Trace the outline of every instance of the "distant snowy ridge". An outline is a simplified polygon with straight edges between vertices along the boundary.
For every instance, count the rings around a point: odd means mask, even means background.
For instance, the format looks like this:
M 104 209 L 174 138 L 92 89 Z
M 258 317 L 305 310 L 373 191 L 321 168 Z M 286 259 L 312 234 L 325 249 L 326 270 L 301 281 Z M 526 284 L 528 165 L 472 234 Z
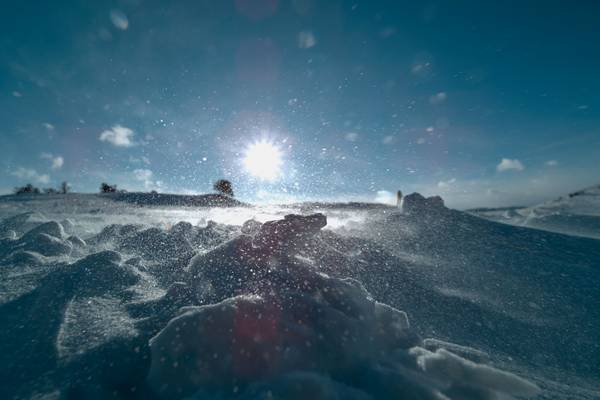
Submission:
M 246 206 L 248 205 L 232 197 L 220 194 L 189 195 L 157 193 L 133 192 L 118 193 L 103 195 L 118 201 L 122 201 L 139 205 L 165 206 L 194 207 L 235 207 Z
M 531 208 L 531 210 L 539 216 L 547 214 L 561 214 L 584 215 L 600 217 L 600 185 L 585 188 L 585 189 L 570 193 L 567 195 Z
M 592 237 L 600 239 L 600 185 L 596 185 L 558 198 L 532 207 L 512 207 L 488 209 L 484 208 L 468 210 L 474 214 L 489 219 L 500 222 L 570 234 Z
M 88 194 L 73 193 L 67 194 L 30 194 L 8 195 L 0 196 L 5 201 L 13 201 L 24 202 L 46 200 L 54 200 L 61 199 L 65 200 L 98 198 L 106 200 L 124 202 L 142 206 L 163 206 L 186 207 L 243 207 L 249 205 L 232 197 L 220 194 L 200 194 L 196 195 L 147 192 L 116 192 L 114 193 Z

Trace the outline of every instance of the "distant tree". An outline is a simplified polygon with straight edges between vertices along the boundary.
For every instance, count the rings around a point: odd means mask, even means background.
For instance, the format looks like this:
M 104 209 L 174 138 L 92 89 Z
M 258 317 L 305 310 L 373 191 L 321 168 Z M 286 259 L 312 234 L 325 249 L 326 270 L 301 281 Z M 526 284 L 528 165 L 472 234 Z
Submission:
M 110 185 L 104 182 L 103 182 L 100 187 L 101 194 L 102 193 L 113 193 L 117 192 L 117 185 Z
M 225 195 L 233 197 L 234 195 L 231 182 L 227 180 L 223 179 L 219 179 L 214 183 L 213 188 L 218 192 Z
M 43 189 L 43 190 L 45 194 L 56 194 L 59 192 L 56 189 L 52 188 L 47 188 Z
M 27 185 L 20 187 L 16 187 L 14 190 L 15 194 L 19 195 L 20 194 L 39 194 L 40 192 L 39 188 L 33 186 L 32 184 L 28 183 Z
M 60 193 L 65 194 L 66 194 L 70 191 L 70 187 L 68 183 L 69 182 L 63 181 L 61 184 Z

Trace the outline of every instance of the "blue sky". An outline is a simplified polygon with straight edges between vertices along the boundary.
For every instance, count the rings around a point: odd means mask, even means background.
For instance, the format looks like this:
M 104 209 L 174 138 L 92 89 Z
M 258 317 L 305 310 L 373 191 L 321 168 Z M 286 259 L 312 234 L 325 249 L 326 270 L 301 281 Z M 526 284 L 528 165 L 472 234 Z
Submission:
M 442 195 L 454 208 L 536 203 L 600 181 L 600 32 L 598 28 L 599 2 L 520 1 L 516 2 L 444 1 L 440 2 L 268 0 L 178 1 L 125 0 L 121 1 L 7 1 L 0 16 L 0 192 L 29 181 L 43 188 L 68 180 L 76 191 L 95 191 L 103 180 L 129 190 L 156 190 L 168 192 L 207 192 L 217 177 L 232 179 L 238 197 L 250 201 L 283 201 L 309 199 L 386 201 L 396 189 Z M 243 167 L 244 149 L 258 140 L 268 140 L 281 149 L 284 165 L 278 179 L 269 182 L 251 177 Z

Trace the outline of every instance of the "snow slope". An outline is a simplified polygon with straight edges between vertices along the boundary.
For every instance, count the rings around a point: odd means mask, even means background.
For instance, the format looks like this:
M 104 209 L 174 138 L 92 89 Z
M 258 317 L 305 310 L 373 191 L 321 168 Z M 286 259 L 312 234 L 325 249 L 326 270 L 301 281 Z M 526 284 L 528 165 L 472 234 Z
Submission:
M 600 239 L 600 184 L 572 193 L 533 207 L 515 207 L 492 209 L 483 209 L 469 210 L 474 214 L 495 221 L 574 235 L 590 237 Z
M 500 224 L 455 211 L 440 209 L 400 213 L 395 208 L 360 205 L 305 204 L 288 207 L 140 207 L 105 196 L 75 195 L 0 199 L 0 398 L 234 399 L 299 398 L 334 399 L 452 399 L 563 398 L 590 399 L 599 398 L 600 312 L 597 307 L 600 278 L 600 241 Z

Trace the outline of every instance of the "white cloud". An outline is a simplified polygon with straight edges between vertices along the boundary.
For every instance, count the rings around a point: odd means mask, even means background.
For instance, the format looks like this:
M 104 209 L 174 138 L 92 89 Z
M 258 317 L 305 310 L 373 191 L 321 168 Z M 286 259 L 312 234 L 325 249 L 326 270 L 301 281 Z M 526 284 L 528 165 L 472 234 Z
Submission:
M 427 76 L 431 71 L 432 67 L 431 62 L 427 61 L 425 62 L 420 62 L 414 63 L 411 69 L 411 71 L 414 75 L 421 76 Z
M 358 134 L 354 132 L 350 132 L 345 135 L 345 139 L 351 142 L 353 142 L 357 140 L 359 136 Z
M 558 165 L 558 161 L 554 160 L 550 160 L 546 162 L 545 165 L 551 167 L 556 166 Z
M 108 142 L 118 147 L 130 147 L 134 145 L 134 143 L 132 140 L 134 134 L 133 130 L 120 125 L 116 125 L 111 128 L 113 129 L 103 131 L 99 136 L 99 140 L 104 142 Z
M 22 167 L 20 167 L 11 173 L 14 176 L 18 177 L 18 178 L 32 181 L 36 183 L 46 184 L 50 182 L 50 178 L 48 174 L 39 174 L 35 169 L 31 169 Z
M 298 46 L 303 49 L 307 49 L 313 47 L 317 44 L 317 41 L 314 34 L 310 31 L 306 30 L 308 31 L 301 31 L 298 35 Z
M 61 169 L 64 164 L 64 158 L 61 156 L 54 156 L 50 153 L 43 153 L 39 156 L 43 159 L 46 159 L 51 161 L 51 168 L 54 170 Z
M 56 128 L 51 124 L 47 122 L 42 124 L 47 130 L 52 131 Z
M 58 156 L 52 159 L 52 169 L 60 169 L 64 164 L 64 159 L 62 156 Z
M 431 96 L 429 99 L 430 104 L 435 105 L 443 103 L 447 98 L 447 94 L 444 92 L 440 92 L 436 94 Z
M 499 172 L 510 171 L 508 170 L 522 171 L 525 169 L 524 165 L 518 159 L 514 159 L 502 158 L 501 162 L 496 166 L 497 171 Z
M 129 23 L 127 16 L 121 11 L 115 9 L 110 12 L 110 19 L 114 26 L 120 30 L 124 30 L 128 29 Z

